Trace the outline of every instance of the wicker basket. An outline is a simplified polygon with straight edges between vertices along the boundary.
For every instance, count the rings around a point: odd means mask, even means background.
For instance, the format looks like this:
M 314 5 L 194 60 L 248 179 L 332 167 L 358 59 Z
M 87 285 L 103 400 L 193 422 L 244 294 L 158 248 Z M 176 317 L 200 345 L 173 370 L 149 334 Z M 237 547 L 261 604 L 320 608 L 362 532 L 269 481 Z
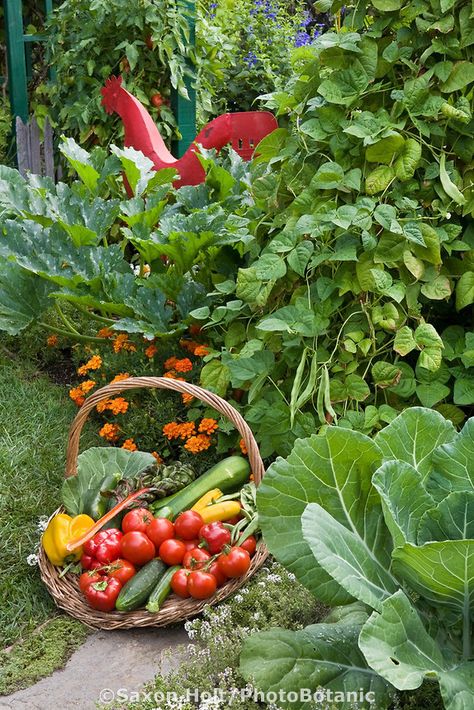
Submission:
M 153 614 L 141 609 L 131 612 L 120 612 L 116 611 L 105 613 L 92 609 L 87 603 L 78 586 L 78 575 L 70 574 L 60 577 L 60 569 L 51 565 L 41 546 L 39 558 L 39 563 L 41 576 L 57 606 L 90 627 L 105 629 L 132 628 L 146 626 L 163 626 L 182 621 L 199 614 L 206 605 L 220 602 L 241 587 L 263 564 L 268 554 L 265 544 L 259 542 L 249 570 L 244 577 L 232 580 L 220 587 L 212 598 L 202 601 L 190 599 L 181 599 L 173 594 L 166 601 L 158 613 Z M 235 426 L 241 435 L 247 448 L 249 461 L 256 485 L 258 486 L 264 473 L 264 466 L 256 442 L 250 429 L 239 413 L 228 403 L 218 396 L 197 386 L 176 380 L 158 377 L 135 377 L 108 385 L 98 390 L 86 400 L 71 426 L 68 444 L 65 477 L 76 475 L 80 435 L 84 424 L 89 414 L 100 401 L 126 390 L 144 387 L 171 390 L 192 395 L 211 406 L 229 419 Z

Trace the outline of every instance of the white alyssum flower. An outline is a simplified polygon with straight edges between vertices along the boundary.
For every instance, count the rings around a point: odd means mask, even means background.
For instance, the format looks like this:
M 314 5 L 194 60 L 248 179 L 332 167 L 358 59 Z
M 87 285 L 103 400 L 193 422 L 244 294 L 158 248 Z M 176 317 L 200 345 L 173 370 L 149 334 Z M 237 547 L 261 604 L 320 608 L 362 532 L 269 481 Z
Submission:
M 29 566 L 34 566 L 38 565 L 39 561 L 39 557 L 37 554 L 31 553 L 26 559 L 26 561 Z
M 43 515 L 38 518 L 37 525 L 37 531 L 39 532 L 43 532 L 46 530 L 48 523 L 48 516 Z

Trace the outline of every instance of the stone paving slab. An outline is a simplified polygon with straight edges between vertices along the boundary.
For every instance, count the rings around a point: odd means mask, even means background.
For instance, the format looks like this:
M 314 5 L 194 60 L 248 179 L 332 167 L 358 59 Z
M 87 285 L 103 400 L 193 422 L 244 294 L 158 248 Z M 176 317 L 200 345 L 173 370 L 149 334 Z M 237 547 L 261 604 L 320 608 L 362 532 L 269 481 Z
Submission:
M 164 672 L 179 663 L 179 654 L 174 655 L 170 660 L 162 659 L 162 655 L 165 650 L 176 648 L 179 644 L 188 643 L 188 637 L 182 626 L 164 629 L 142 629 L 93 633 L 86 641 L 71 657 L 64 668 L 43 679 L 34 685 L 8 696 L 0 697 L 0 710 L 94 710 L 102 692 L 103 699 L 110 703 L 111 709 L 120 708 L 120 704 L 111 702 L 119 689 L 125 689 L 129 693 L 139 691 L 142 685 L 152 679 L 161 667 Z

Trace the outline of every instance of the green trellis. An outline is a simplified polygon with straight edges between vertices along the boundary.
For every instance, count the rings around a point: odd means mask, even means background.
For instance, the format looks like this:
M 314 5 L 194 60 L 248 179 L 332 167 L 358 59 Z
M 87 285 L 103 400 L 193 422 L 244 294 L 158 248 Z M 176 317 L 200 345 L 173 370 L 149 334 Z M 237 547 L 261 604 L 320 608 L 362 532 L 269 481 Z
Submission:
M 27 46 L 32 44 L 45 41 L 45 35 L 27 35 L 24 31 L 22 8 L 22 0 L 4 0 L 5 26 L 7 45 L 7 55 L 10 103 L 13 117 L 20 117 L 24 123 L 29 118 Z M 172 105 L 182 138 L 176 143 L 175 150 L 177 157 L 181 157 L 196 135 L 196 96 L 190 80 L 187 76 L 185 81 L 190 100 L 185 99 L 175 91 L 172 92 Z M 194 20 L 195 0 L 187 0 L 186 4 L 190 11 L 190 44 L 195 45 L 195 24 Z M 43 0 L 46 15 L 53 10 L 53 0 Z

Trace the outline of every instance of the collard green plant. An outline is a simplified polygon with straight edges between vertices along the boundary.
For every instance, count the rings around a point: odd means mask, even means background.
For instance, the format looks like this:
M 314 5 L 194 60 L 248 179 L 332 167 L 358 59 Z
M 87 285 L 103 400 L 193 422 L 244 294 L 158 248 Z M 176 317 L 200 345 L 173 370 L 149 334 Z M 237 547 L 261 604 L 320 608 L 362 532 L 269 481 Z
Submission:
M 263 690 L 313 688 L 375 691 L 377 710 L 388 707 L 394 691 L 419 688 L 423 682 L 437 680 L 447 710 L 468 710 L 474 703 L 474 419 L 469 419 L 460 433 L 437 412 L 416 406 L 403 412 L 372 439 L 358 432 L 331 426 L 324 434 L 297 441 L 291 455 L 272 464 L 258 490 L 257 503 L 262 531 L 271 553 L 317 597 L 332 606 L 345 603 L 324 621 L 296 633 L 279 629 L 252 636 L 245 644 L 241 660 L 243 675 Z

